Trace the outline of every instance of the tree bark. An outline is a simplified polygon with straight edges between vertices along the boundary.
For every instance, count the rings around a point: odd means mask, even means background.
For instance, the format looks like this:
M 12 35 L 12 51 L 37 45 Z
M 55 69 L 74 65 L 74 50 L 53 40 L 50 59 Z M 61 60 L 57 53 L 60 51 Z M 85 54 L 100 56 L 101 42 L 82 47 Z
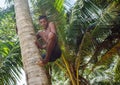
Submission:
M 38 58 L 42 58 L 41 57 L 39 53 L 39 50 L 38 50 L 36 45 L 35 44 L 36 39 L 35 34 L 33 27 L 32 20 L 30 14 L 28 3 L 28 0 L 13 0 L 15 1 L 15 5 L 16 21 L 17 27 L 19 40 L 20 42 L 21 51 L 23 64 L 26 75 L 27 81 L 27 85 L 49 85 L 48 82 L 47 76 L 44 68 L 39 66 L 36 64 L 34 63 L 40 59 Z

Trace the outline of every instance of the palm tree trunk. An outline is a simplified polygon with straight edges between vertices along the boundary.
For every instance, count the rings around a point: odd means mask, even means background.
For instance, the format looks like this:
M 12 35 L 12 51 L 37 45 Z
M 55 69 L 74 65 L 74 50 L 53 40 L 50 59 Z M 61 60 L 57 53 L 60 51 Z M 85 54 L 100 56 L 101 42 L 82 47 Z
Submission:
M 40 56 L 39 51 L 36 46 L 35 43 L 36 39 L 34 30 L 33 29 L 32 19 L 31 18 L 28 4 L 28 0 L 14 0 L 15 2 L 15 7 L 16 19 L 18 34 L 20 43 L 22 58 L 24 68 L 26 75 L 27 81 L 27 85 L 49 85 L 48 82 L 48 81 L 45 70 L 43 67 L 40 67 L 34 63 L 40 58 Z

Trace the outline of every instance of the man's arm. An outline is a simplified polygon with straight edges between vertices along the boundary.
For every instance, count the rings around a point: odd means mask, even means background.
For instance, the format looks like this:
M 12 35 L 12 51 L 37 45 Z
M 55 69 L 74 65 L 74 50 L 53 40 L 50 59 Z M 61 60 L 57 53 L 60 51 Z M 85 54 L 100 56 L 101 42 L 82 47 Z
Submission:
M 56 37 L 56 27 L 54 23 L 52 22 L 49 23 L 50 29 L 50 33 L 51 31 L 54 35 L 55 34 Z
M 34 43 L 36 44 L 38 48 L 43 49 L 42 44 L 41 46 L 38 40 L 39 39 L 41 38 L 41 31 L 38 31 L 36 35 L 37 39 L 37 41 Z
M 36 35 L 37 39 L 41 38 L 41 32 L 43 31 L 39 30 L 41 31 L 38 31 Z

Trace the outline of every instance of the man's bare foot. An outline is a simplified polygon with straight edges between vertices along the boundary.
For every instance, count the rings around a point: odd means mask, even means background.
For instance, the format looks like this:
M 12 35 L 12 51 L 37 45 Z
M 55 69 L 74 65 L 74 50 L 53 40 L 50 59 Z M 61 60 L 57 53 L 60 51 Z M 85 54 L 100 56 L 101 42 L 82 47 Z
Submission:
M 43 60 L 40 60 L 35 63 L 40 66 L 44 66 L 48 63 L 47 62 Z

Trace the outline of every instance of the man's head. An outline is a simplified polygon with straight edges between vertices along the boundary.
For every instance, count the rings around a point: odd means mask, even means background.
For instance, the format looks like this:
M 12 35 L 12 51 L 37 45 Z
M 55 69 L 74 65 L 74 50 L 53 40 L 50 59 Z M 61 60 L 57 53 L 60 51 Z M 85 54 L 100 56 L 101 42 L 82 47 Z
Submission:
M 41 15 L 40 17 L 39 15 L 39 21 L 40 25 L 44 27 L 45 28 L 47 28 L 48 22 L 48 20 L 46 16 L 45 15 Z

